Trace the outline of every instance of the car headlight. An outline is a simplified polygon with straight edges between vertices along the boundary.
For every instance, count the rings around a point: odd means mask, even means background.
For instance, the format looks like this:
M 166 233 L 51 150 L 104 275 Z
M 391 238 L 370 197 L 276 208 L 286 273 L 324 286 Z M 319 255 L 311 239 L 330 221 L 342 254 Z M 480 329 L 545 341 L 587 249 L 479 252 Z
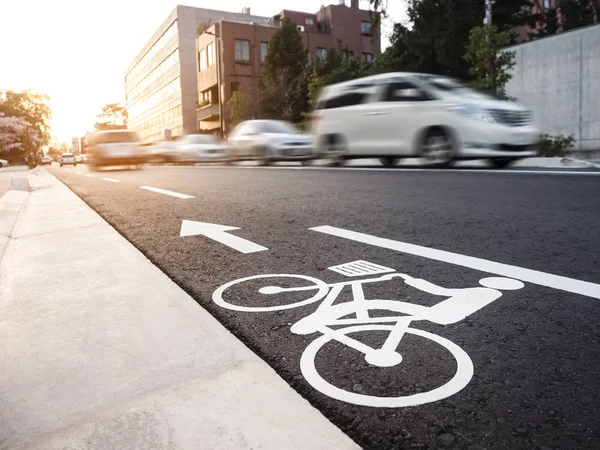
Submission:
M 493 114 L 488 110 L 473 105 L 457 104 L 452 105 L 447 105 L 446 110 L 450 112 L 456 113 L 461 115 L 472 119 L 479 120 L 489 123 L 497 123 L 497 121 Z

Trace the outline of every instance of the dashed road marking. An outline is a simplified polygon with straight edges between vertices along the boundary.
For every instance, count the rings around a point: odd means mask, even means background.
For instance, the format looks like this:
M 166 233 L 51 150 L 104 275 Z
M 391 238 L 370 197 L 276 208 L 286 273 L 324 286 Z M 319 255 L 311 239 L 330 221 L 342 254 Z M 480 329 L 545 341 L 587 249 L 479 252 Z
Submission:
M 189 195 L 167 190 L 162 189 L 149 186 L 140 186 L 141 189 L 143 189 L 154 192 L 174 197 L 183 199 L 187 199 L 194 198 L 194 196 Z
M 121 181 L 121 180 L 110 178 L 105 177 L 101 179 L 103 179 L 103 180 L 115 183 L 120 183 Z
M 86 177 L 94 178 L 95 176 L 91 174 L 85 174 Z

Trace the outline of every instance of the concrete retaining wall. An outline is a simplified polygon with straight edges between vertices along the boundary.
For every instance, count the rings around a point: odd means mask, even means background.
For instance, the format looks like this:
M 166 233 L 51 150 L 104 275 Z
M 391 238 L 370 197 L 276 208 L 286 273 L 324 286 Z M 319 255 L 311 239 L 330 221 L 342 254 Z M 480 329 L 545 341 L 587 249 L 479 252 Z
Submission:
M 514 68 L 513 75 L 506 88 L 507 94 L 516 98 L 534 111 L 535 119 L 543 132 L 552 135 L 573 134 L 576 140 L 574 150 L 590 155 L 600 153 L 600 24 L 506 48 L 516 53 L 516 64 Z

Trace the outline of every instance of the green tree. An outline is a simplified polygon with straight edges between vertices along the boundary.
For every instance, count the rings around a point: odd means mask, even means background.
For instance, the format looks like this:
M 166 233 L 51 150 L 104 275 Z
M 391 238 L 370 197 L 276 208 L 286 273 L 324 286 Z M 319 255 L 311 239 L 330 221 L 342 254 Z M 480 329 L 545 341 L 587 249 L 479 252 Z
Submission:
M 471 64 L 470 73 L 479 83 L 483 85 L 493 93 L 497 94 L 503 90 L 506 84 L 512 76 L 510 70 L 515 66 L 515 52 L 500 50 L 511 43 L 510 34 L 506 31 L 498 31 L 496 26 L 484 26 L 473 28 L 469 34 L 469 42 L 468 51 L 463 58 Z
M 535 32 L 528 34 L 529 39 L 534 39 L 547 36 L 556 34 L 559 30 L 560 26 L 558 10 L 555 8 L 549 8 L 536 16 Z
M 0 116 L 11 118 L 21 119 L 27 125 L 19 136 L 19 145 L 12 146 L 11 153 L 11 158 L 25 159 L 30 167 L 35 167 L 39 162 L 41 155 L 41 148 L 49 143 L 50 139 L 50 127 L 49 123 L 51 116 L 51 110 L 47 103 L 49 99 L 47 95 L 27 90 L 20 92 L 16 92 L 8 90 L 0 92 Z
M 286 19 L 270 41 L 269 49 L 265 58 L 263 74 L 259 83 L 259 107 L 261 116 L 269 119 L 282 119 L 297 123 L 302 120 L 302 113 L 307 110 L 308 86 L 308 75 L 306 69 L 308 62 L 308 56 L 303 46 L 301 35 L 292 20 Z
M 240 123 L 253 117 L 253 109 L 251 103 L 246 95 L 239 91 L 235 91 L 227 103 L 229 110 L 229 119 L 230 129 L 236 126 Z
M 590 0 L 560 0 L 559 4 L 559 8 L 562 19 L 562 30 L 566 31 L 595 23 L 595 11 Z
M 325 57 L 316 60 L 313 65 L 308 67 L 309 74 L 308 93 L 310 106 L 314 106 L 318 98 L 320 91 L 326 86 L 358 78 L 367 75 L 370 67 L 368 64 L 359 62 L 357 59 L 349 54 L 346 47 L 339 41 L 337 47 L 329 49 Z
M 128 113 L 126 108 L 118 103 L 109 103 L 102 107 L 101 113 L 97 117 L 97 128 L 106 129 L 110 129 L 127 128 Z

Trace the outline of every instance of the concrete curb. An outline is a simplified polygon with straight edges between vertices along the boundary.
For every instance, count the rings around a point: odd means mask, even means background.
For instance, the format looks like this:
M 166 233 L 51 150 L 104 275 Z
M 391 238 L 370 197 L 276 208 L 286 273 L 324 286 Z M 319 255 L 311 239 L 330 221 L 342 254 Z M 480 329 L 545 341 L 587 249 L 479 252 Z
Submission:
M 0 341 L 2 345 L 2 381 L 0 385 L 0 449 L 58 449 L 71 448 L 110 449 L 194 449 L 202 448 L 320 450 L 358 448 L 351 440 L 289 386 L 268 365 L 246 347 L 62 183 L 42 169 L 36 174 L 29 174 L 31 192 L 11 191 L 9 199 L 19 206 L 4 257 L 0 262 Z
M 2 261 L 6 248 L 14 230 L 16 223 L 25 207 L 29 196 L 29 185 L 27 179 L 13 179 L 11 185 L 11 190 L 4 194 L 0 199 L 0 262 Z

